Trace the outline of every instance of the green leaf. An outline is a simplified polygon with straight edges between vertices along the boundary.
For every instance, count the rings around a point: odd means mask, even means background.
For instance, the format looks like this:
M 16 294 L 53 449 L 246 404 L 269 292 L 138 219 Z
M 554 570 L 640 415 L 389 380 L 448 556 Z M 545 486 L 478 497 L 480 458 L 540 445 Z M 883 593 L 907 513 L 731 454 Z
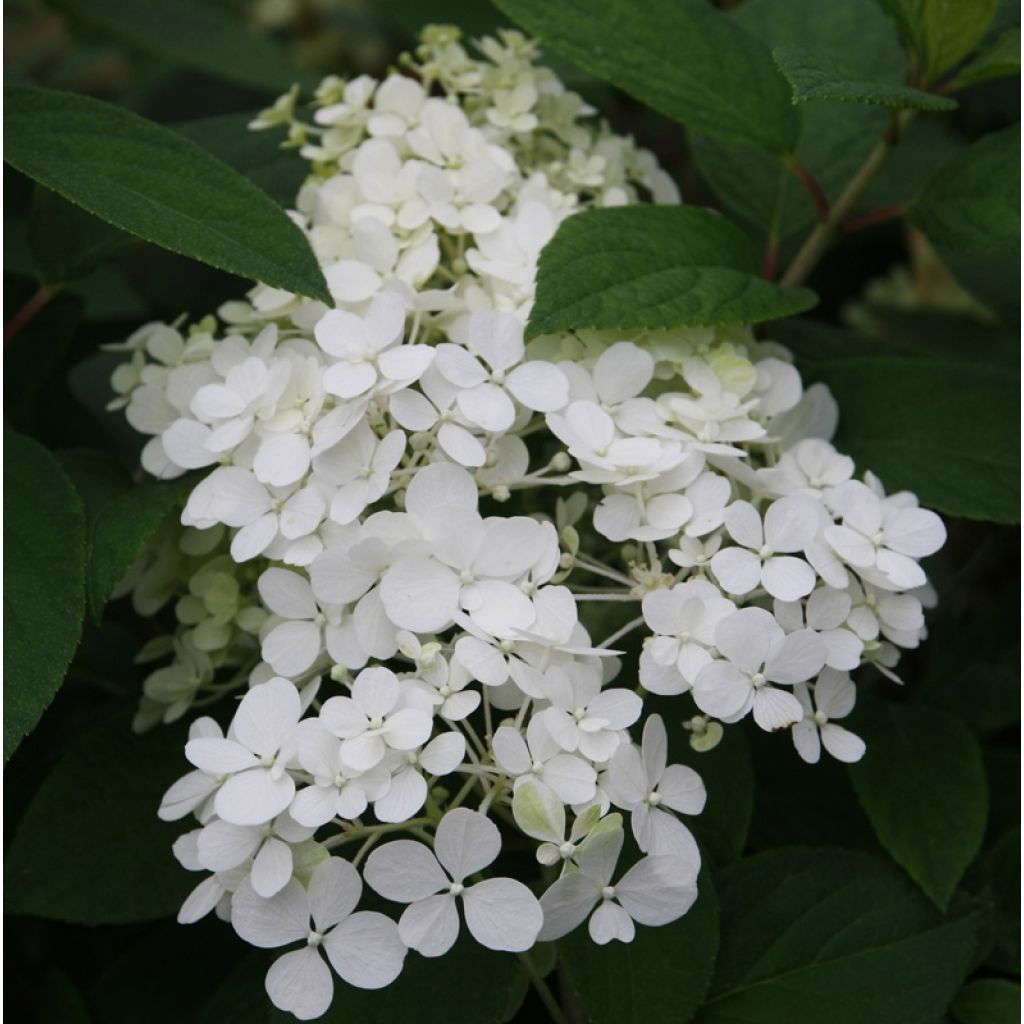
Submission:
M 35 726 L 60 686 L 81 634 L 84 609 L 84 578 L 86 543 L 85 515 L 76 492 L 52 455 L 40 444 L 9 430 L 4 430 L 4 546 L 6 557 L 4 576 L 4 761 Z
M 88 1004 L 81 993 L 62 971 L 52 968 L 46 972 L 45 982 L 39 995 L 39 1024 L 91 1024 L 93 1019 L 89 1011 Z
M 990 47 L 982 52 L 958 73 L 950 88 L 957 89 L 992 79 L 1005 76 L 1015 76 L 1020 74 L 1020 25 L 1007 29 L 999 35 Z
M 1020 251 L 1020 125 L 984 136 L 940 168 L 929 185 L 910 211 L 910 219 L 935 244 L 962 253 L 979 254 L 1018 255 Z
M 308 175 L 308 165 L 296 156 L 294 150 L 281 149 L 282 132 L 274 129 L 251 131 L 248 126 L 255 116 L 254 112 L 243 114 L 229 114 L 173 124 L 172 128 L 250 179 L 255 185 L 285 207 L 293 207 L 298 190 Z
M 952 515 L 1010 523 L 1019 522 L 1020 439 L 1011 426 L 1019 417 L 1019 391 L 1016 379 L 1003 366 L 944 356 L 917 356 L 901 353 L 888 354 L 882 342 L 864 342 L 851 332 L 796 320 L 776 328 L 774 336 L 795 351 L 804 382 L 824 381 L 829 387 L 842 410 L 836 444 L 860 465 L 878 474 L 888 491 L 914 490 L 922 504 Z
M 798 104 L 813 101 L 832 101 L 883 106 L 895 109 L 911 109 L 935 111 L 956 109 L 957 104 L 954 100 L 905 86 L 859 79 L 856 74 L 833 63 L 830 59 L 793 46 L 778 47 L 772 52 L 777 65 L 793 89 L 793 103 Z
M 258 952 L 244 958 L 222 981 L 200 1008 L 195 1024 L 256 1024 L 267 1019 L 270 1009 L 269 999 L 266 994 L 264 983 L 270 960 L 264 952 Z
M 5 159 L 23 173 L 112 224 L 153 243 L 243 277 L 330 302 L 330 295 L 310 245 L 300 230 L 272 200 L 236 172 L 180 135 L 119 108 L 88 97 L 21 85 L 6 85 L 4 111 Z
M 572 988 L 590 1024 L 684 1024 L 692 1019 L 711 981 L 719 937 L 717 896 L 707 872 L 702 873 L 698 882 L 699 898 L 684 917 L 658 928 L 638 926 L 635 939 L 627 944 L 612 943 L 602 946 L 593 943 L 584 924 L 558 944 Z
M 907 1024 L 938 1019 L 970 966 L 975 937 L 983 917 L 976 904 L 943 918 L 907 881 L 885 863 L 867 855 L 839 849 L 780 848 L 748 858 L 720 872 L 718 879 L 722 936 L 711 993 L 695 1019 L 701 1024 L 775 1024 L 783 1021 L 810 1024 Z
M 979 979 L 968 984 L 958 993 L 950 1008 L 951 1017 L 959 1024 L 1019 1024 L 1021 1017 L 1021 992 L 1019 984 L 1000 979 Z
M 137 243 L 137 239 L 74 205 L 48 189 L 36 186 L 29 224 L 29 244 L 40 281 L 45 284 L 62 283 L 84 277 L 118 251 Z
M 1021 890 L 1021 835 L 1019 826 L 1015 826 L 996 841 L 984 860 L 984 869 L 990 881 L 994 895 L 995 943 L 986 963 L 1004 973 L 1019 973 L 1021 957 L 1020 924 Z M 1014 806 L 1011 812 L 1019 816 L 1019 789 L 1014 778 L 1012 785 Z
M 940 908 L 946 908 L 963 874 L 982 846 L 987 816 L 987 791 L 984 767 L 976 740 L 957 720 L 941 712 L 919 706 L 872 702 L 868 716 L 862 716 L 860 727 L 869 748 L 863 760 L 849 768 L 857 795 L 883 846 Z
M 87 924 L 120 924 L 174 915 L 186 895 L 199 879 L 183 870 L 171 853 L 171 844 L 182 830 L 180 824 L 160 822 L 155 813 L 165 789 L 189 767 L 183 758 L 184 727 L 163 727 L 142 737 L 131 732 L 129 714 L 119 714 L 81 735 L 77 743 L 68 749 L 39 788 L 17 828 L 5 861 L 6 912 Z
M 879 5 L 893 21 L 901 38 L 910 51 L 916 53 L 921 49 L 923 6 L 926 0 L 878 0 Z
M 190 476 L 170 482 L 148 482 L 131 489 L 107 502 L 95 517 L 91 531 L 87 589 L 90 611 L 97 622 L 101 619 L 104 606 L 114 588 L 141 553 L 145 544 L 171 512 L 183 503 L 196 480 Z
M 370 991 L 354 988 L 335 978 L 333 1003 L 327 1013 L 317 1020 L 324 1024 L 407 1024 L 414 1013 L 417 1024 L 501 1024 L 512 992 L 518 985 L 522 969 L 515 955 L 496 952 L 482 947 L 464 933 L 444 958 L 431 959 L 409 952 L 400 977 L 384 990 Z M 273 1024 L 288 1024 L 295 1019 L 289 1014 L 269 1007 L 269 1021 Z
M 799 121 L 789 103 L 789 92 L 764 43 L 704 0 L 649 0 L 640 12 L 632 0 L 496 0 L 497 6 L 558 53 L 589 72 L 610 82 L 662 113 L 699 132 L 718 139 L 751 143 L 772 153 L 790 152 L 796 141 Z
M 145 53 L 154 54 L 167 59 L 172 64 L 205 72 L 217 78 L 270 93 L 284 93 L 297 81 L 310 82 L 310 76 L 292 64 L 284 52 L 269 36 L 257 34 L 239 18 L 233 16 L 221 5 L 204 0 L 174 0 L 173 10 L 159 4 L 138 3 L 134 0 L 55 0 L 54 5 L 77 21 L 97 31 L 123 41 Z
M 999 0 L 924 0 L 921 15 L 921 36 L 925 57 L 925 79 L 930 82 L 935 80 L 970 54 L 982 39 L 997 10 Z
M 858 80 L 897 85 L 904 81 L 906 62 L 892 26 L 872 0 L 844 0 L 840 3 L 823 3 L 819 0 L 746 0 L 730 14 L 738 24 L 773 48 L 795 46 L 840 60 Z M 762 238 L 770 233 L 782 240 L 784 254 L 815 224 L 818 214 L 809 194 L 781 159 L 751 146 L 712 138 L 708 133 L 690 131 L 691 148 L 700 173 L 719 200 Z M 802 125 L 795 157 L 810 171 L 830 202 L 834 202 L 887 127 L 890 114 L 883 108 L 870 106 L 809 103 L 795 109 Z
M 563 222 L 540 256 L 536 299 L 527 328 L 528 337 L 577 328 L 666 328 L 754 322 L 788 316 L 815 305 L 816 296 L 805 288 L 783 288 L 758 277 L 758 256 L 742 231 L 714 212 L 694 206 L 667 207 L 639 206 L 587 211 Z

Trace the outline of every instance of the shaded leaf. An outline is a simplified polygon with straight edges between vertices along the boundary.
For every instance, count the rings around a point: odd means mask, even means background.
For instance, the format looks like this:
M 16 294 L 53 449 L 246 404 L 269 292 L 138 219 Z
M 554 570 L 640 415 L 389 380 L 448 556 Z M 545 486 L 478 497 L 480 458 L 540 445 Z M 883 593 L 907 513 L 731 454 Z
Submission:
M 804 1024 L 901 1024 L 938 1019 L 969 968 L 983 914 L 978 904 L 966 904 L 944 918 L 898 872 L 871 856 L 839 849 L 780 848 L 748 858 L 718 873 L 722 936 L 711 993 L 695 1019 L 701 1024 L 773 1024 L 785 1020 Z
M 160 822 L 155 813 L 165 789 L 189 768 L 183 757 L 184 727 L 163 727 L 142 737 L 131 732 L 130 714 L 118 714 L 88 731 L 62 757 L 39 788 L 15 833 L 5 861 L 5 912 L 87 924 L 119 924 L 175 915 L 185 895 L 200 880 L 182 869 L 171 853 L 172 842 L 183 830 L 180 824 Z
M 84 583 L 87 525 L 80 500 L 53 456 L 41 445 L 10 430 L 4 430 L 4 546 L 6 557 L 4 576 L 4 761 L 34 727 L 60 686 L 80 637 L 85 604 Z
M 796 142 L 798 125 L 785 82 L 772 63 L 770 52 L 761 40 L 745 31 L 736 21 L 703 0 L 650 0 L 640 12 L 631 0 L 564 0 L 556 5 L 543 0 L 496 0 L 498 7 L 559 54 L 598 77 L 604 78 L 667 116 L 711 137 L 753 144 L 771 152 L 788 152 Z
M 999 35 L 989 48 L 984 50 L 958 73 L 951 87 L 957 89 L 999 77 L 1020 75 L 1020 26 L 1016 25 L 1007 29 Z
M 268 196 L 213 156 L 173 132 L 128 111 L 88 97 L 21 85 L 6 85 L 4 109 L 5 159 L 25 174 L 114 225 L 155 244 L 247 278 L 330 302 L 330 296 L 314 254 L 302 232 Z
M 1021 1018 L 1021 991 L 1019 985 L 1002 979 L 979 979 L 969 983 L 957 994 L 950 1008 L 950 1014 L 957 1024 L 1018 1024 Z
M 284 93 L 297 81 L 310 82 L 310 76 L 292 64 L 283 50 L 268 36 L 258 34 L 229 12 L 224 6 L 202 0 L 174 0 L 173 10 L 158 4 L 140 3 L 135 0 L 55 0 L 55 6 L 81 23 L 148 53 L 166 58 L 173 64 L 205 72 L 215 77 L 271 93 Z
M 910 212 L 911 221 L 926 234 L 932 243 L 959 252 L 971 254 L 1020 254 L 1020 125 L 983 137 L 940 168 Z
M 829 59 L 797 47 L 787 46 L 776 48 L 773 53 L 776 63 L 793 88 L 793 102 L 798 104 L 814 101 L 835 101 L 888 107 L 893 109 L 942 110 L 956 109 L 955 100 L 906 86 L 859 79 L 855 73 L 838 66 Z
M 985 831 L 988 801 L 984 767 L 976 740 L 956 719 L 935 710 L 919 706 L 872 702 L 870 714 L 862 718 L 861 730 L 869 748 L 863 760 L 849 768 L 856 793 L 883 846 L 940 908 L 946 908 L 963 874 L 980 849 Z
M 758 277 L 758 256 L 740 229 L 712 211 L 696 207 L 636 207 L 587 211 L 565 220 L 543 251 L 539 263 L 536 299 L 527 329 L 528 336 L 582 328 L 661 328 L 754 322 L 788 316 L 811 307 L 817 299 L 807 288 L 783 288 Z
M 921 38 L 926 59 L 925 78 L 929 81 L 935 80 L 970 54 L 982 39 L 997 10 L 999 0 L 921 0 Z

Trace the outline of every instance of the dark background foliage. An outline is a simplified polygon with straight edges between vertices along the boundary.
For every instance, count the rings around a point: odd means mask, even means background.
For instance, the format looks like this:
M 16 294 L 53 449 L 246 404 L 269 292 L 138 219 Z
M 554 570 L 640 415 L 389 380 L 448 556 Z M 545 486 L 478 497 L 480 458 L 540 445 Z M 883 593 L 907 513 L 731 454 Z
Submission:
M 901 662 L 902 689 L 865 667 L 853 726 L 868 739 L 870 756 L 857 767 L 802 764 L 787 739 L 736 726 L 714 753 L 694 755 L 669 704 L 676 754 L 706 776 L 710 804 L 695 828 L 707 860 L 700 903 L 683 921 L 662 930 L 643 930 L 634 946 L 599 949 L 578 937 L 564 944 L 554 985 L 579 1021 L 842 1022 L 997 1024 L 1018 1019 L 1019 919 L 1019 446 L 1019 300 L 1017 255 L 951 244 L 920 201 L 947 160 L 1019 121 L 1019 80 L 1011 75 L 959 89 L 957 109 L 920 117 L 855 211 L 861 221 L 822 257 L 807 281 L 821 301 L 810 313 L 764 331 L 794 347 L 805 380 L 826 379 L 841 399 L 841 443 L 894 490 L 907 485 L 948 516 L 949 543 L 928 565 L 940 602 L 928 617 L 930 639 Z M 12 1021 L 48 1024 L 271 1021 L 261 982 L 266 962 L 214 919 L 184 929 L 172 917 L 192 882 L 168 854 L 175 831 L 153 817 L 159 794 L 181 769 L 179 726 L 133 738 L 127 726 L 144 673 L 132 658 L 159 625 L 138 619 L 124 600 L 104 605 L 112 581 L 176 499 L 174 488 L 115 504 L 137 489 L 138 436 L 104 409 L 117 356 L 100 350 L 148 320 L 203 316 L 245 287 L 235 276 L 136 239 L 99 221 L 6 165 L 4 323 L 16 327 L 6 346 L 6 488 L 43 509 L 27 524 L 5 508 L 5 627 L 13 652 L 5 662 L 5 715 L 35 716 L 57 697 L 6 765 L 6 1009 Z M 96 97 L 175 129 L 244 174 L 278 203 L 289 203 L 304 167 L 269 134 L 246 134 L 246 121 L 295 80 L 307 86 L 323 74 L 383 73 L 425 20 L 457 23 L 472 37 L 515 19 L 545 36 L 545 3 L 507 0 L 506 17 L 481 0 L 56 0 L 5 4 L 7 79 Z M 643 96 L 644 84 L 604 71 L 580 23 L 580 41 L 546 47 L 548 58 L 616 127 L 655 151 L 690 203 L 724 210 L 765 254 L 769 272 L 785 267 L 815 223 L 815 207 L 794 177 L 781 201 L 764 183 L 778 180 L 777 158 L 687 120 L 687 129 L 569 61 Z M 479 1024 L 546 1019 L 515 961 L 468 945 L 436 965 L 416 958 L 387 998 L 346 991 L 327 1020 Z M 880 83 L 903 79 L 894 26 L 880 13 L 912 10 L 911 0 L 750 0 L 719 5 L 761 41 L 827 52 Z M 878 106 L 810 103 L 797 152 L 832 202 L 886 122 Z M 726 51 L 714 89 L 752 90 L 743 61 L 730 67 Z M 79 531 L 89 561 L 73 565 L 46 541 Z M 990 41 L 1019 21 L 1015 4 L 1003 3 L 985 34 Z M 18 634 L 41 616 L 53 624 L 53 638 Z M 635 3 L 635 16 L 657 28 L 654 5 Z M 1004 182 L 980 177 L 967 192 L 981 195 Z M 5 757 L 19 743 L 5 716 Z M 896 265 L 910 268 L 898 282 L 879 283 Z M 536 959 L 542 974 L 555 963 L 549 949 Z M 930 248 L 912 222 L 945 242 Z

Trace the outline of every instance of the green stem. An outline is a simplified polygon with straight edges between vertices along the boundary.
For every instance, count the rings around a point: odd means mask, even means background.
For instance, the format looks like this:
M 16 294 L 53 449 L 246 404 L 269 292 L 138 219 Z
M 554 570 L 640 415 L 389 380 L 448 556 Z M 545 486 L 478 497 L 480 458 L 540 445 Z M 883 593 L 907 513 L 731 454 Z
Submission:
M 558 1001 L 550 989 L 534 964 L 528 953 L 520 953 L 518 956 L 534 988 L 550 1015 L 555 1024 L 569 1024 L 569 1020 Z
M 866 190 L 878 173 L 914 115 L 914 111 L 904 111 L 894 117 L 889 129 L 872 150 L 829 211 L 828 217 L 811 232 L 779 281 L 784 286 L 801 285 L 809 276 Z

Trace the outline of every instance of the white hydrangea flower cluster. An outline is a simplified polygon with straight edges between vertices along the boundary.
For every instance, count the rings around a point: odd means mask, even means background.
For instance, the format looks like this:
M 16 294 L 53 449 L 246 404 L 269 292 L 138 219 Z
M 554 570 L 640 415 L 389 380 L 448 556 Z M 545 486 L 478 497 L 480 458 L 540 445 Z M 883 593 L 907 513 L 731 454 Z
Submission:
M 322 1015 L 332 1001 L 332 970 L 353 986 L 382 988 L 398 976 L 408 949 L 432 958 L 449 951 L 461 929 L 488 948 L 521 952 L 583 924 L 599 944 L 678 919 L 694 902 L 701 853 L 680 817 L 702 811 L 706 789 L 692 768 L 671 762 L 665 721 L 645 712 L 640 694 L 689 695 L 698 711 L 682 713 L 694 749 L 714 747 L 723 727 L 750 715 L 763 730 L 790 730 L 801 758 L 858 760 L 865 745 L 838 723 L 854 706 L 853 670 L 868 661 L 890 676 L 900 653 L 923 638 L 927 580 L 917 561 L 943 544 L 942 522 L 907 493 L 889 495 L 829 443 L 838 413 L 823 386 L 804 387 L 787 351 L 740 328 L 558 335 L 523 344 L 539 253 L 562 219 L 588 207 L 679 198 L 651 155 L 585 119 L 593 112 L 535 60 L 535 46 L 514 32 L 481 42 L 482 58 L 471 58 L 452 29 L 433 27 L 404 74 L 322 83 L 311 125 L 296 120 L 294 95 L 282 98 L 256 125 L 289 124 L 291 140 L 314 167 L 292 214 L 309 236 L 333 293 L 335 308 L 261 285 L 219 311 L 225 335 L 210 318 L 190 330 L 150 323 L 126 342 L 131 359 L 115 373 L 116 403 L 148 440 L 142 465 L 163 479 L 200 469 L 177 530 L 160 537 L 124 585 L 146 613 L 176 597 L 177 634 L 143 652 L 175 656 L 147 679 L 138 728 L 244 689 L 226 732 L 206 716 L 193 722 L 184 755 L 195 768 L 167 791 L 160 817 L 198 821 L 174 848 L 184 867 L 207 873 L 180 911 L 186 923 L 214 910 L 257 947 L 300 946 L 276 960 L 266 979 L 273 1003 L 305 1020 Z M 533 886 L 490 871 L 503 847 L 499 826 L 533 841 L 541 873 Z M 615 644 L 638 629 L 647 632 L 638 667 L 624 671 Z M 357 911 L 364 883 L 402 912 Z M 640 859 L 620 870 L 626 820 Z M 614 630 L 596 643 L 586 623 Z

